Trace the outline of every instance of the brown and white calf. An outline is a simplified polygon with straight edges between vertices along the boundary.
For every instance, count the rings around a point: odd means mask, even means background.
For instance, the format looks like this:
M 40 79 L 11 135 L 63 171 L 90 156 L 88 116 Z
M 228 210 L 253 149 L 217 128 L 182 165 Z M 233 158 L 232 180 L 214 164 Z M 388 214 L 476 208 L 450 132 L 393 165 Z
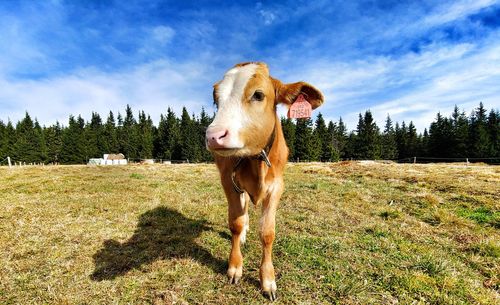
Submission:
M 262 204 L 262 213 L 260 224 L 260 237 L 263 249 L 260 270 L 260 282 L 263 293 L 272 300 L 276 300 L 276 290 L 275 275 L 272 260 L 272 246 L 275 236 L 275 216 L 278 203 L 284 189 L 283 174 L 288 157 L 288 150 L 276 110 L 279 103 L 290 106 L 300 94 L 306 96 L 313 109 L 323 104 L 323 95 L 319 90 L 304 82 L 285 84 L 269 75 L 268 66 L 263 63 L 241 63 L 228 70 L 222 80 L 214 85 L 213 97 L 218 109 L 215 118 L 206 131 L 206 140 L 207 148 L 212 151 L 219 171 L 222 185 L 228 201 L 228 221 L 232 236 L 232 248 L 230 253 L 227 274 L 230 283 L 237 283 L 242 275 L 243 259 L 240 246 L 245 240 L 249 225 L 248 208 L 250 200 L 255 204 Z

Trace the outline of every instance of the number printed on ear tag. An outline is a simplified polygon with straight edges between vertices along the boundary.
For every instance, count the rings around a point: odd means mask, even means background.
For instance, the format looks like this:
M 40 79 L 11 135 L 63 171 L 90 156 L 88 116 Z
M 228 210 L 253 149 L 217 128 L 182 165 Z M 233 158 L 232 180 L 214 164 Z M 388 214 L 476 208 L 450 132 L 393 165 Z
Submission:
M 288 117 L 291 118 L 309 118 L 311 117 L 312 109 L 311 104 L 306 100 L 302 94 L 300 94 L 295 101 L 290 107 L 288 113 Z

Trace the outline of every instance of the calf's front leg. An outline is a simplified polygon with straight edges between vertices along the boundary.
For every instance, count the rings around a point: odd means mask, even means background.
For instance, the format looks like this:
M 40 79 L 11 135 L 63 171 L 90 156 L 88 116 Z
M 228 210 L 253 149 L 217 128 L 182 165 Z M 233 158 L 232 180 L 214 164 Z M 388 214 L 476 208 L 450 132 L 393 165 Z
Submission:
M 229 228 L 232 234 L 231 241 L 231 250 L 229 258 L 229 264 L 227 272 L 228 280 L 229 284 L 237 284 L 242 277 L 243 263 L 243 257 L 241 253 L 240 245 L 245 242 L 246 232 L 248 229 L 248 212 L 247 193 L 239 194 L 233 191 L 228 196 L 228 220 Z
M 269 189 L 268 195 L 263 202 L 262 207 L 262 214 L 260 224 L 260 237 L 262 245 L 262 259 L 260 269 L 260 278 L 262 293 L 272 301 L 276 300 L 277 296 L 277 288 L 275 280 L 275 274 L 272 259 L 272 248 L 275 235 L 275 218 L 277 206 L 283 190 L 283 181 L 273 183 Z

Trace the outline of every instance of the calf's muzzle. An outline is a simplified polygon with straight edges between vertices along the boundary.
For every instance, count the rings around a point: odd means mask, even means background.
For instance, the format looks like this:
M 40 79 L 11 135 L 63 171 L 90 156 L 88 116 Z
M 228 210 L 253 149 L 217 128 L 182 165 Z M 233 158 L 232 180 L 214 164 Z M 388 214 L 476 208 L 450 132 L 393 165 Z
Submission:
M 210 150 L 225 149 L 232 148 L 227 145 L 230 139 L 229 130 L 222 128 L 221 128 L 214 126 L 210 126 L 206 131 L 206 142 L 207 148 Z

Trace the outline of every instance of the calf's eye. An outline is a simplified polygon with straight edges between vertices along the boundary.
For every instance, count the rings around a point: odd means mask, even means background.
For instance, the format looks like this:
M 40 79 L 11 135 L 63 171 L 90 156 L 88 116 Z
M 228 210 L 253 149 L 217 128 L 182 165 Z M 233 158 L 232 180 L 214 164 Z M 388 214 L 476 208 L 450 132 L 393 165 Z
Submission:
M 263 100 L 265 96 L 263 92 L 259 90 L 255 91 L 252 97 L 252 100 L 258 101 L 262 101 Z

